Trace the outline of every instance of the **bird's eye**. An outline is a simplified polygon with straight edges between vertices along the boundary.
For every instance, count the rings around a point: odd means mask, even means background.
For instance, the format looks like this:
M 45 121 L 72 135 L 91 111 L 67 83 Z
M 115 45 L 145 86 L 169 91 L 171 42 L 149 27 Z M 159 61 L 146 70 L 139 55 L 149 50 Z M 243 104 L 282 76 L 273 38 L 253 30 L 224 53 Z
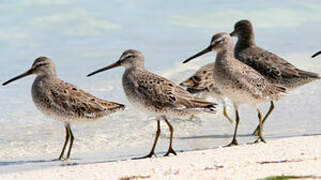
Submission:
M 42 63 L 40 64 L 36 64 L 35 68 L 34 66 L 35 69 L 40 67 L 43 66 L 50 64 L 48 63 Z
M 126 57 L 126 59 L 130 58 L 134 58 L 136 56 L 134 55 L 130 55 Z
M 135 57 L 134 55 L 126 55 L 128 56 L 124 56 L 120 59 L 124 60 Z
M 219 40 L 215 41 L 215 44 L 220 44 L 224 41 L 222 40 Z

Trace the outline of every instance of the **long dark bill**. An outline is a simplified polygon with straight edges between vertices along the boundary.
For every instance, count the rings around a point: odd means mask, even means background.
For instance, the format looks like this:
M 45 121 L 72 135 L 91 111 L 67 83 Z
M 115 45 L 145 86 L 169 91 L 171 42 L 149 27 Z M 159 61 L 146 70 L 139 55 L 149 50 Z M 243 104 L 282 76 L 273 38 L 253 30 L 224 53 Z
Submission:
M 185 63 L 186 63 L 193 59 L 198 57 L 211 51 L 211 46 L 210 46 L 205 49 L 201 51 L 189 58 L 182 62 Z
M 113 68 L 117 67 L 121 65 L 121 63 L 122 62 L 118 61 L 105 67 L 95 71 L 87 75 L 87 77 L 91 76 L 100 72 L 102 72 Z
M 12 82 L 13 81 L 20 79 L 24 77 L 32 74 L 33 72 L 33 70 L 31 69 L 27 71 L 11 79 L 7 81 L 2 84 L 4 86 Z
M 230 33 L 231 38 L 232 37 L 236 35 L 236 32 L 234 31 Z
M 313 58 L 321 54 L 321 51 L 320 51 L 316 53 L 311 56 Z

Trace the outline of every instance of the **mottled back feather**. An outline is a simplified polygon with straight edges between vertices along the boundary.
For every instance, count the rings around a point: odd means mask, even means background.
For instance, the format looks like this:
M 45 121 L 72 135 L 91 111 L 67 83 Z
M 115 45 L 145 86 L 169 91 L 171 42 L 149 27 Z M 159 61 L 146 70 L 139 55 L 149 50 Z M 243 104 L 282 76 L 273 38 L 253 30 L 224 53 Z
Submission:
M 282 81 L 288 81 L 292 79 L 299 81 L 306 81 L 306 83 L 310 82 L 308 79 L 312 80 L 321 78 L 318 75 L 318 74 L 301 70 L 297 68 L 282 58 L 281 58 L 276 55 L 258 47 L 254 46 L 241 50 L 236 49 L 235 54 L 236 58 L 250 66 L 260 72 L 264 76 L 271 82 L 277 84 L 283 84 Z
M 235 59 L 230 59 L 233 64 L 233 65 L 229 70 L 228 74 L 230 74 L 230 77 L 235 83 L 236 88 L 243 89 L 249 92 L 254 96 L 252 97 L 259 98 L 257 99 L 267 96 L 269 96 L 271 99 L 278 100 L 281 94 L 286 92 L 286 89 L 282 87 L 274 85 L 269 82 L 258 72 L 251 67 Z
M 109 101 L 98 98 L 84 91 L 69 83 L 63 81 L 57 78 L 53 79 L 48 79 L 40 77 L 35 80 L 33 87 L 33 98 L 35 102 L 45 105 L 40 107 L 43 111 L 47 111 L 47 113 L 60 113 L 61 118 L 76 119 L 97 119 L 114 112 L 118 110 L 124 110 L 124 105 Z
M 259 72 L 269 81 L 274 84 L 277 84 L 285 87 L 291 89 L 295 88 L 320 78 L 318 74 L 301 70 L 297 68 L 293 65 L 288 62 L 284 59 L 266 50 L 256 46 L 254 38 L 254 31 L 252 26 L 250 22 L 246 20 L 240 21 L 235 24 L 234 31 L 233 33 L 237 34 L 238 38 L 235 48 L 235 57 L 242 62 L 250 66 Z
M 135 90 L 136 95 L 146 103 L 152 106 L 157 106 L 157 108 L 197 108 L 214 107 L 215 103 L 209 102 L 204 101 L 196 98 L 190 93 L 182 88 L 178 86 L 174 83 L 162 77 L 147 71 L 138 69 L 134 69 L 130 74 L 135 74 L 135 76 L 131 76 L 127 78 L 134 78 L 130 81 L 122 81 L 125 82 L 134 82 Z M 130 72 L 125 72 L 123 77 L 127 77 L 126 73 Z M 125 85 L 124 85 L 124 87 L 130 87 Z
M 180 85 L 189 89 L 193 89 L 197 90 L 208 91 L 208 92 L 216 90 L 215 83 L 213 75 L 214 69 L 214 63 L 211 63 L 203 66 L 194 74 L 186 80 L 181 83 L 180 84 Z

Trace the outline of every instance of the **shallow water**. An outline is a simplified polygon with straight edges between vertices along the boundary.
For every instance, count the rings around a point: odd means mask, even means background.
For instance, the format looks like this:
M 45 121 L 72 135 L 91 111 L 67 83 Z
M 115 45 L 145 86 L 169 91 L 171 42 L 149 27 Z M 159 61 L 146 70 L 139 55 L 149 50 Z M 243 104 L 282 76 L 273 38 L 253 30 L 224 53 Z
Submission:
M 0 164 L 2 172 L 65 165 L 65 163 L 47 161 L 55 158 L 59 155 L 64 139 L 65 134 L 62 123 L 46 118 L 36 110 L 29 95 L 29 89 L 21 89 L 22 84 L 16 83 L 1 89 L 7 96 L 8 102 L 1 115 L 0 138 Z M 71 125 L 76 138 L 72 153 L 72 163 L 80 164 L 89 163 L 97 163 L 101 161 L 120 160 L 145 154 L 150 150 L 156 128 L 156 122 L 153 118 L 139 113 L 129 105 L 125 111 L 116 113 L 110 116 L 91 123 L 77 123 Z M 320 134 L 320 109 L 321 105 L 320 98 L 321 82 L 317 81 L 289 93 L 289 95 L 276 102 L 276 109 L 271 115 L 264 127 L 264 134 L 267 140 L 274 138 L 293 136 Z M 186 120 L 172 119 L 171 122 L 175 129 L 174 136 L 174 148 L 178 151 L 186 151 L 219 147 L 227 144 L 232 138 L 233 127 L 221 114 L 221 105 L 217 115 L 203 114 L 192 120 Z M 83 78 L 83 84 L 88 84 L 86 90 L 100 97 L 114 100 L 128 104 L 119 85 L 108 89 L 108 84 L 115 84 L 115 82 L 91 82 L 93 78 L 88 80 Z M 243 105 L 240 110 L 241 122 L 239 129 L 239 143 L 253 142 L 256 138 L 250 135 L 258 123 L 255 109 Z M 161 154 L 166 152 L 168 144 L 168 131 L 166 124 L 162 122 L 162 134 L 156 150 Z M 186 73 L 178 72 L 172 79 L 179 79 L 187 76 L 191 72 Z M 233 116 L 232 104 L 228 104 L 228 111 Z M 261 106 L 262 111 L 267 111 L 269 104 Z M 101 89 L 102 84 L 107 84 L 105 89 Z M 21 94 L 17 91 L 27 91 Z M 30 87 L 29 83 L 24 85 Z
M 198 67 L 214 60 L 214 53 L 185 65 L 181 64 L 182 60 L 208 45 L 211 35 L 216 32 L 231 31 L 235 21 L 245 17 L 254 21 L 257 28 L 257 43 L 270 50 L 281 55 L 299 68 L 320 73 L 321 69 L 320 57 L 310 61 L 310 55 L 321 49 L 319 31 L 319 19 L 309 18 L 312 13 L 319 13 L 319 9 L 312 5 L 318 1 L 308 1 L 303 5 L 298 2 L 291 2 L 290 6 L 286 4 L 266 3 L 264 7 L 257 5 L 261 12 L 243 6 L 239 11 L 225 3 L 209 1 L 204 1 L 188 4 L 183 9 L 177 9 L 177 1 L 162 5 L 162 11 L 155 7 L 164 3 L 143 1 L 136 4 L 119 1 L 107 5 L 103 3 L 90 6 L 81 0 L 76 7 L 73 0 L 70 4 L 59 1 L 55 4 L 44 1 L 29 0 L 33 5 L 15 2 L 2 3 L 0 14 L 10 20 L 0 20 L 5 26 L 0 32 L 0 47 L 3 52 L 0 69 L 0 81 L 2 82 L 26 70 L 30 67 L 34 58 L 41 55 L 49 56 L 55 61 L 59 77 L 101 98 L 116 101 L 128 105 L 127 110 L 91 123 L 71 124 L 75 139 L 72 155 L 72 163 L 79 164 L 105 162 L 143 155 L 150 150 L 156 128 L 156 123 L 153 118 L 137 112 L 127 101 L 121 86 L 121 68 L 102 73 L 89 78 L 85 75 L 118 59 L 124 49 L 130 47 L 141 50 L 146 57 L 145 62 L 146 68 L 178 83 L 192 74 Z M 62 123 L 46 118 L 34 107 L 29 91 L 34 77 L 28 77 L 0 88 L 0 173 L 37 168 L 65 165 L 65 163 L 48 161 L 58 157 L 63 144 L 65 133 Z M 321 134 L 321 103 L 320 99 L 321 81 L 316 81 L 291 92 L 275 104 L 276 108 L 264 126 L 264 134 L 267 139 L 295 136 Z M 214 148 L 225 145 L 231 140 L 233 127 L 221 114 L 221 105 L 217 115 L 203 114 L 192 120 L 171 120 L 174 129 L 174 150 L 185 151 Z M 243 105 L 240 110 L 241 122 L 239 129 L 239 143 L 253 142 L 256 138 L 250 135 L 258 123 L 256 110 Z M 92 29 L 83 28 L 83 32 L 67 31 L 67 25 L 74 22 L 75 26 L 88 25 L 86 23 L 105 19 L 120 25 L 118 29 L 106 29 L 92 25 Z M 166 124 L 162 122 L 162 134 L 156 150 L 161 154 L 166 152 L 168 144 L 168 131 Z M 263 18 L 257 15 L 277 12 L 270 14 L 273 18 L 262 23 Z M 50 13 L 32 11 L 32 7 L 40 7 L 45 10 L 51 9 Z M 117 8 L 124 13 L 117 18 L 111 15 Z M 232 106 L 228 103 L 228 111 L 234 117 Z M 201 11 L 193 8 L 201 5 L 207 8 Z M 263 112 L 267 111 L 269 103 L 261 106 Z M 212 20 L 219 17 L 224 19 L 224 23 Z M 215 9 L 219 9 L 220 14 L 210 13 Z M 44 18 L 42 27 L 38 23 L 40 18 Z M 296 15 L 292 16 L 291 12 L 298 12 L 301 18 Z M 108 10 L 99 8 L 98 5 L 108 7 Z M 287 14 L 278 19 L 283 11 Z M 195 17 L 200 17 L 199 23 L 195 21 Z M 276 23 L 282 20 L 288 23 Z M 14 32 L 10 37 L 7 32 Z M 226 14 L 222 13 L 225 7 Z M 195 27 L 188 23 L 193 22 Z

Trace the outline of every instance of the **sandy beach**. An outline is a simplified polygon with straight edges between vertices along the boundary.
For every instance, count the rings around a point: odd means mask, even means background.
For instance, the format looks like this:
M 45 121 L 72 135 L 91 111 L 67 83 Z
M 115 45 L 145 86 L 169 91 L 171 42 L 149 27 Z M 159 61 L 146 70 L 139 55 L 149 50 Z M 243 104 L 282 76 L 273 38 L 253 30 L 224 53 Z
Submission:
M 178 156 L 162 157 L 167 151 L 170 140 L 170 131 L 164 120 L 160 121 L 161 131 L 155 151 L 159 156 L 149 159 L 131 160 L 131 158 L 145 155 L 150 151 L 156 132 L 157 123 L 156 118 L 128 100 L 122 84 L 124 68 L 118 68 L 90 77 L 86 75 L 120 59 L 121 53 L 128 49 L 134 49 L 143 53 L 145 69 L 167 79 L 178 85 L 196 72 L 203 65 L 215 62 L 217 53 L 210 53 L 186 64 L 181 63 L 195 53 L 208 46 L 213 35 L 220 32 L 230 33 L 234 31 L 236 22 L 247 19 L 253 24 L 256 45 L 281 57 L 299 69 L 321 74 L 321 55 L 311 59 L 311 55 L 321 50 L 320 24 L 321 20 L 321 4 L 319 0 L 289 1 L 270 0 L 257 3 L 247 0 L 221 1 L 217 0 L 181 1 L 144 0 L 138 1 L 114 0 L 108 1 L 66 0 L 37 0 L 13 1 L 0 1 L 1 26 L 0 33 L 0 80 L 1 84 L 31 68 L 35 59 L 41 56 L 46 56 L 54 61 L 56 70 L 57 77 L 101 99 L 112 101 L 125 105 L 127 109 L 103 117 L 97 121 L 77 122 L 70 124 L 74 139 L 69 161 L 57 161 L 63 146 L 66 134 L 63 122 L 55 120 L 40 112 L 34 102 L 31 91 L 36 75 L 32 75 L 0 87 L 0 180 L 30 179 L 35 180 L 73 180 L 110 179 L 115 180 L 152 179 L 204 179 L 233 180 L 246 179 L 281 180 L 298 177 L 300 179 L 321 179 L 321 80 L 314 81 L 292 90 L 275 102 L 275 108 L 264 124 L 263 135 L 267 143 L 251 144 L 256 138 L 252 133 L 259 123 L 257 110 L 251 106 L 241 105 L 239 109 L 240 122 L 237 131 L 238 146 L 224 148 L 232 140 L 235 124 L 228 122 L 222 112 L 224 107 L 220 100 L 210 97 L 205 100 L 217 103 L 217 113 L 196 114 L 191 118 L 167 118 L 174 128 L 173 146 Z M 232 119 L 236 119 L 233 101 L 226 99 L 226 111 Z M 286 77 L 299 77 L 301 73 L 291 67 L 285 67 Z M 259 105 L 260 110 L 264 115 L 269 111 L 270 101 Z M 275 79 L 280 73 L 274 66 L 263 73 L 270 72 Z M 69 99 L 73 102 L 75 98 L 61 98 L 55 103 L 66 105 L 64 99 Z M 76 104 L 88 107 L 88 101 Z M 233 37 L 235 46 L 239 38 Z
M 253 144 L 244 144 L 239 146 L 187 152 L 178 153 L 178 156 L 163 157 L 159 156 L 151 159 L 133 160 L 126 160 L 103 163 L 96 163 L 84 165 L 77 165 L 77 159 L 70 162 L 63 162 L 60 166 L 43 169 L 38 169 L 0 174 L 0 179 L 98 179 L 198 179 L 262 179 L 272 176 L 300 176 L 305 179 L 321 179 L 321 136 L 304 136 L 302 137 L 296 137 L 271 140 L 267 143 Z

